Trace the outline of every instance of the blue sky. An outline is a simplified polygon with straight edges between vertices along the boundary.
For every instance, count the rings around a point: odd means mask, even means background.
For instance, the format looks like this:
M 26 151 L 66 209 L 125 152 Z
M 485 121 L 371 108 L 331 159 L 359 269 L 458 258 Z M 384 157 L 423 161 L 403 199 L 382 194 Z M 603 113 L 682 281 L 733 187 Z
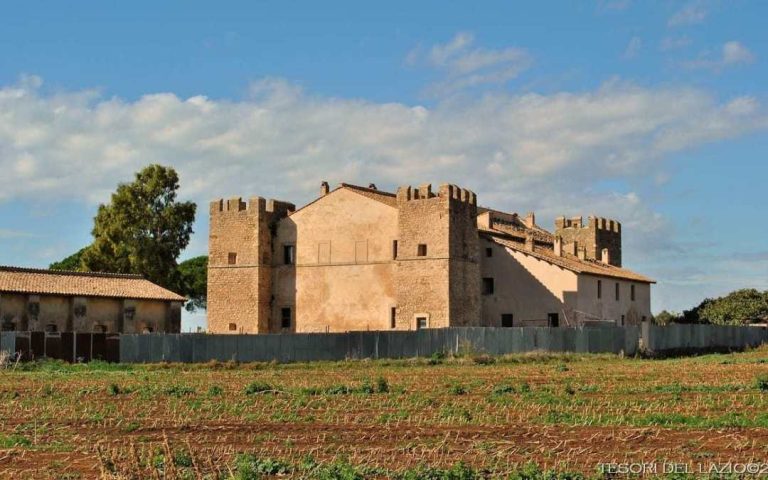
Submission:
M 768 289 L 768 229 L 765 218 L 765 184 L 768 179 L 767 36 L 762 25 L 768 14 L 766 2 L 600 0 L 577 2 L 377 2 L 219 2 L 17 2 L 5 6 L 0 31 L 0 264 L 45 266 L 88 243 L 92 216 L 114 187 L 144 165 L 155 162 L 174 166 L 181 173 L 182 195 L 200 204 L 196 233 L 185 256 L 206 253 L 207 201 L 218 196 L 259 195 L 305 203 L 314 197 L 320 181 L 374 183 L 393 190 L 398 184 L 450 181 L 475 190 L 481 204 L 517 212 L 536 210 L 539 223 L 550 228 L 555 215 L 599 214 L 623 221 L 626 265 L 657 279 L 652 309 L 684 309 L 708 297 L 746 286 Z M 185 318 L 185 327 L 201 322 L 201 318 Z

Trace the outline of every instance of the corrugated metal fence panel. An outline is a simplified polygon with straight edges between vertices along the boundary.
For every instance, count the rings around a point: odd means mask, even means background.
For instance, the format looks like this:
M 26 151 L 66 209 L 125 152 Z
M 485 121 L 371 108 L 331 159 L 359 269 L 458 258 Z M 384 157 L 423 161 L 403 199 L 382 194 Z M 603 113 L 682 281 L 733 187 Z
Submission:
M 15 353 L 15 345 L 16 343 L 15 332 L 7 331 L 9 332 L 0 332 L 0 350 L 3 351 L 8 352 L 9 355 Z
M 485 353 L 494 355 L 540 351 L 588 353 L 624 353 L 629 356 L 637 353 L 641 340 L 644 347 L 655 352 L 672 351 L 681 349 L 738 348 L 757 346 L 768 341 L 768 329 L 749 327 L 730 327 L 706 325 L 674 325 L 666 326 L 642 325 L 644 326 L 572 328 L 522 327 L 505 328 L 482 327 L 427 329 L 416 331 L 379 331 L 369 332 L 246 335 L 174 334 L 128 334 L 120 336 L 120 361 L 128 363 L 157 362 L 207 362 L 211 360 L 248 362 L 257 361 L 274 361 L 285 362 L 374 358 L 394 358 L 427 357 L 437 352 L 450 353 Z M 2 332 L 2 349 L 14 350 L 15 332 Z

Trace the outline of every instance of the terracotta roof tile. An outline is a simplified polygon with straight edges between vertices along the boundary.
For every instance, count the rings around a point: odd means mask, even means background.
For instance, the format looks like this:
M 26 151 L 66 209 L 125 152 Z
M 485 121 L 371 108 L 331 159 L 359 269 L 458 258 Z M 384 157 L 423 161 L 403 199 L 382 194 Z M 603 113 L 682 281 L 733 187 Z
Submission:
M 185 302 L 186 298 L 149 281 L 138 275 L 61 271 L 0 266 L 0 292 L 8 292 L 49 295 L 97 297 L 175 301 Z
M 654 280 L 632 271 L 593 260 L 581 260 L 575 256 L 564 253 L 560 256 L 555 255 L 553 250 L 536 246 L 533 251 L 526 250 L 524 245 L 514 241 L 498 237 L 488 230 L 484 230 L 480 233 L 485 237 L 503 246 L 533 257 L 561 267 L 574 272 L 636 281 L 646 283 L 655 283 Z

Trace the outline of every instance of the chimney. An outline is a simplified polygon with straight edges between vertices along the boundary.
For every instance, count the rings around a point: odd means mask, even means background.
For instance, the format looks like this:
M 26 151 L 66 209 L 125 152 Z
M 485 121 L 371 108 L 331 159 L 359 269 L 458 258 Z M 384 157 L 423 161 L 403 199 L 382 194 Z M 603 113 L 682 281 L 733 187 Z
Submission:
M 528 212 L 525 218 L 524 223 L 528 228 L 533 228 L 535 225 L 535 216 L 534 212 Z
M 327 195 L 329 192 L 329 186 L 328 182 L 324 181 L 321 182 L 320 195 L 321 197 Z
M 583 261 L 584 260 L 586 259 L 586 251 L 585 247 L 581 246 L 579 246 L 577 252 L 578 259 Z
M 554 238 L 554 254 L 559 257 L 563 256 L 563 251 L 562 238 L 558 236 Z
M 377 188 L 375 184 L 374 183 L 370 183 L 368 186 L 368 188 L 373 190 L 377 190 Z
M 526 233 L 525 242 L 525 250 L 529 251 L 533 251 L 534 249 L 534 242 L 533 235 L 529 232 Z
M 601 259 L 602 263 L 606 264 L 610 264 L 610 259 L 609 252 L 608 248 L 603 248 L 601 252 Z

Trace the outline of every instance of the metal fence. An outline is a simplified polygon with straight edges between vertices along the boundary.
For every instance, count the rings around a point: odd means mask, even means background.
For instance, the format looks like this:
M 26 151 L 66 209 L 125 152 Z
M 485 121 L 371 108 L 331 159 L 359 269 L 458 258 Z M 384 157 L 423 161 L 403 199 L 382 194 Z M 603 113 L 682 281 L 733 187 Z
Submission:
M 248 362 L 260 361 L 297 362 L 301 361 L 423 357 L 438 353 L 485 353 L 493 355 L 538 351 L 586 353 L 608 353 L 634 355 L 642 350 L 659 355 L 688 351 L 737 350 L 768 343 L 768 329 L 752 327 L 731 327 L 704 325 L 672 325 L 663 327 L 646 324 L 641 326 L 564 328 L 528 327 L 501 328 L 483 327 L 428 329 L 413 331 L 375 331 L 365 332 L 247 335 L 180 334 L 125 334 L 121 335 L 30 332 L 2 332 L 0 348 L 7 351 L 19 352 L 26 358 L 51 357 L 72 361 L 98 359 L 128 363 L 165 362 L 206 362 L 210 360 Z

